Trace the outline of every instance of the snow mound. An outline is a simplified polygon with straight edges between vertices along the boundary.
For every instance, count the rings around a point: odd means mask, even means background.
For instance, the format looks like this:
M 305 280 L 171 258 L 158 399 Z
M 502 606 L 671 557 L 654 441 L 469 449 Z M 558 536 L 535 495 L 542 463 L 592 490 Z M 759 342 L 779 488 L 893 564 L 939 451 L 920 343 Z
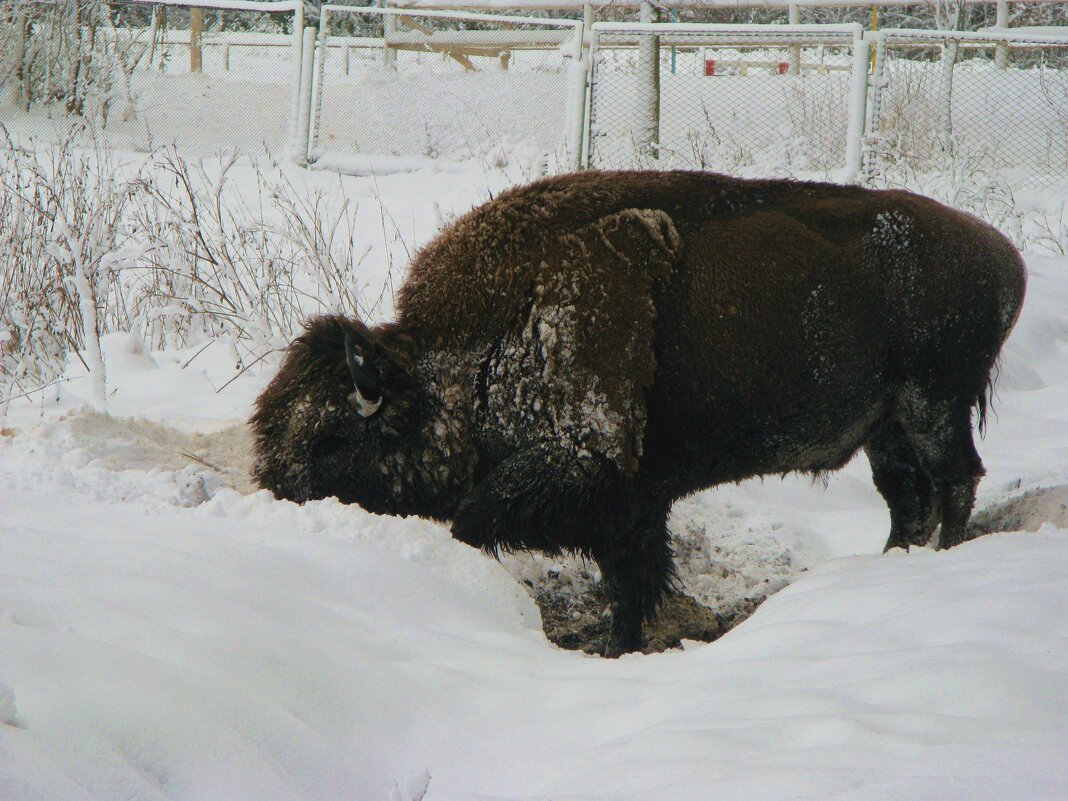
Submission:
M 249 477 L 251 466 L 251 444 L 247 427 L 242 423 L 216 425 L 211 433 L 185 431 L 143 418 L 111 416 L 82 407 L 16 440 L 24 454 L 40 452 L 42 446 L 47 447 L 50 454 L 58 450 L 66 450 L 62 457 L 65 467 L 80 468 L 94 461 L 111 471 L 179 471 L 192 465 L 213 470 L 225 479 L 227 485 L 243 493 L 253 492 L 255 488 Z
M 1047 527 L 1035 535 L 991 535 L 948 552 L 860 556 L 819 565 L 767 601 L 752 617 L 714 644 L 651 656 L 603 660 L 555 649 L 543 639 L 533 603 L 495 562 L 452 540 L 445 529 L 423 521 L 382 518 L 328 500 L 300 506 L 225 489 L 193 509 L 135 501 L 117 505 L 74 493 L 55 506 L 56 486 L 4 491 L 5 533 L 0 545 L 0 680 L 19 704 L 16 719 L 8 702 L 0 732 L 0 797 L 7 799 L 385 799 L 394 791 L 417 799 L 421 772 L 434 777 L 425 799 L 727 799 L 821 797 L 947 799 L 1060 798 L 1068 792 L 1063 752 L 1068 730 L 1068 532 Z
M 1059 529 L 1068 529 L 1068 485 L 1036 488 L 981 510 L 973 516 L 970 526 L 974 533 L 981 534 L 1002 531 L 1023 531 L 1036 532 L 1048 523 Z
M 1036 533 L 987 535 L 949 551 L 879 554 L 890 526 L 862 457 L 818 487 L 797 476 L 720 487 L 677 503 L 670 522 L 687 591 L 718 614 L 773 593 L 746 621 L 710 645 L 685 642 L 685 649 L 606 661 L 554 647 L 545 638 L 529 590 L 560 588 L 564 615 L 597 612 L 565 605 L 597 586 L 596 569 L 577 561 L 515 555 L 499 563 L 451 539 L 446 528 L 423 520 L 379 517 L 329 499 L 296 507 L 247 484 L 248 443 L 243 421 L 269 370 L 239 371 L 230 342 L 179 352 L 148 352 L 127 334 L 105 338 L 110 417 L 79 410 L 79 381 L 13 404 L 0 432 L 0 798 L 4 801 L 275 801 L 517 801 L 703 801 L 820 799 L 946 801 L 1052 801 L 1068 798 L 1068 491 L 1068 323 L 1068 260 L 1030 253 L 1030 288 L 1022 318 L 1007 346 L 989 433 L 978 446 L 988 469 L 975 522 L 982 531 L 1021 527 Z M 359 230 L 385 239 L 385 197 L 418 245 L 448 215 L 510 182 L 504 175 L 418 173 L 345 180 L 345 192 L 364 203 Z

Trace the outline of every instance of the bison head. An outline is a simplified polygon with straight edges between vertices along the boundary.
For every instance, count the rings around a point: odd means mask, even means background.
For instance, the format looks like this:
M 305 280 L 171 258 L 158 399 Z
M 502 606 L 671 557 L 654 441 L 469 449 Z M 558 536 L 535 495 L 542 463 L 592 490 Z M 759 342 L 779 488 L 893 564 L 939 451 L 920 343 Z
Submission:
M 412 426 L 417 394 L 405 359 L 359 321 L 338 316 L 322 316 L 309 321 L 304 332 L 289 347 L 278 374 L 259 397 L 252 420 L 255 455 L 253 478 L 278 497 L 299 502 L 333 496 L 347 503 L 357 503 L 372 511 L 394 511 L 383 475 L 382 462 L 396 447 L 396 443 Z

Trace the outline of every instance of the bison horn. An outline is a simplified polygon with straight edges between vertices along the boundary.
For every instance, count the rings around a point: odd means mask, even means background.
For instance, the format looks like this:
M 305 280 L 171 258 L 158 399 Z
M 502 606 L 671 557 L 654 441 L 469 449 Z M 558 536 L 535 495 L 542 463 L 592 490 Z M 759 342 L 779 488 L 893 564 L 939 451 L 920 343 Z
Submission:
M 353 344 L 351 334 L 346 333 L 344 343 L 346 362 L 354 383 L 355 388 L 354 399 L 358 413 L 363 417 L 370 417 L 378 410 L 382 401 L 382 393 L 380 384 L 372 369 L 365 367 L 362 355 L 357 355 L 357 351 Z

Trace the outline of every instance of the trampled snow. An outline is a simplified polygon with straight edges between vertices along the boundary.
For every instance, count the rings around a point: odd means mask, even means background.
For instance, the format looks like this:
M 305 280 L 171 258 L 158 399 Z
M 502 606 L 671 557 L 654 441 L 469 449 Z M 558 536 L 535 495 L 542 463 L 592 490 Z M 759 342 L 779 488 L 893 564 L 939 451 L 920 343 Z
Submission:
M 880 553 L 889 525 L 862 456 L 822 487 L 806 477 L 754 481 L 706 492 L 677 504 L 671 526 L 704 535 L 720 561 L 686 574 L 697 597 L 750 591 L 737 576 L 788 585 L 721 640 L 661 654 L 606 660 L 556 648 L 543 638 L 537 607 L 508 568 L 451 539 L 446 528 L 429 522 L 376 516 L 329 499 L 299 507 L 253 490 L 246 477 L 243 419 L 271 370 L 251 369 L 218 392 L 236 373 L 228 343 L 216 342 L 201 354 L 145 351 L 127 334 L 104 337 L 110 416 L 84 408 L 77 366 L 59 395 L 12 403 L 0 443 L 0 799 L 105 799 L 439 801 L 798 799 L 1064 799 L 1068 792 L 1068 543 L 1061 489 L 1068 483 L 1068 258 L 1031 251 L 1028 303 L 1004 356 L 989 432 L 978 447 L 990 471 L 980 487 L 979 509 L 1013 509 L 990 520 L 1033 530 L 991 534 L 947 552 Z M 417 173 L 347 181 L 345 190 L 362 201 L 368 236 L 385 239 L 376 204 L 384 204 L 412 248 L 431 236 L 439 218 L 498 191 L 504 176 Z M 730 563 L 745 567 L 727 579 L 714 570 Z

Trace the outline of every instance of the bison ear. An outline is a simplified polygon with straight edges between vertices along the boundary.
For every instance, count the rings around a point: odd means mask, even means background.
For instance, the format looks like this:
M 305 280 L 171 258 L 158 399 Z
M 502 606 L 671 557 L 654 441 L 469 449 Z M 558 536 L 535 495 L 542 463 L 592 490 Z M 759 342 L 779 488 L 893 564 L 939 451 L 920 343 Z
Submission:
M 681 251 L 682 240 L 672 218 L 663 210 L 630 208 L 602 218 L 595 223 L 603 243 L 615 257 L 625 264 L 633 265 L 647 272 L 654 278 L 669 281 Z
M 382 386 L 376 368 L 365 356 L 362 350 L 357 346 L 351 333 L 346 332 L 344 339 L 344 346 L 346 363 L 354 384 L 354 390 L 349 396 L 350 401 L 360 416 L 367 418 L 373 416 L 380 408 L 383 398 Z

